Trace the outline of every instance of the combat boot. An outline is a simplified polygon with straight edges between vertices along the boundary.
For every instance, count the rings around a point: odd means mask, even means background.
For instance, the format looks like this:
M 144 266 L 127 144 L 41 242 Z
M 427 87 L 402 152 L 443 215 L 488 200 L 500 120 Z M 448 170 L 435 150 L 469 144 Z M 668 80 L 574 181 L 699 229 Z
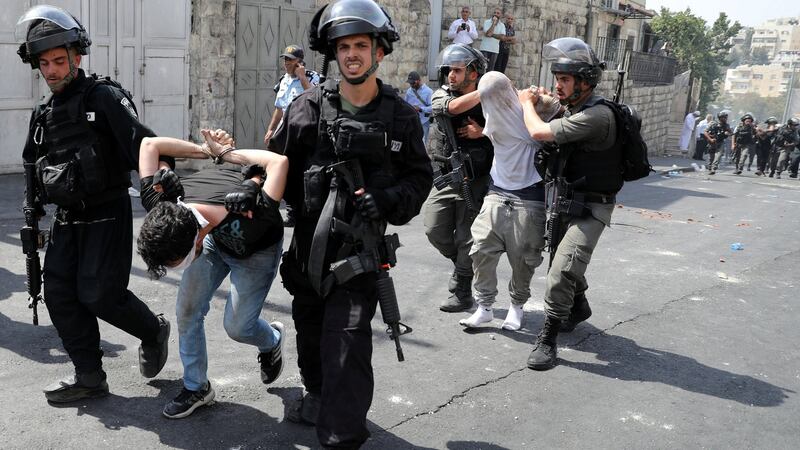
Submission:
M 570 311 L 570 315 L 566 321 L 562 321 L 559 331 L 565 333 L 572 332 L 579 323 L 588 319 L 592 315 L 592 311 L 589 305 L 588 300 L 584 294 L 575 295 L 573 306 Z
M 545 321 L 544 325 L 538 336 L 533 349 L 527 360 L 527 366 L 533 370 L 542 371 L 551 369 L 556 365 L 557 359 L 557 354 L 556 343 L 561 321 L 548 316 Z
M 59 381 L 47 387 L 43 391 L 47 400 L 52 403 L 67 403 L 85 399 L 104 397 L 109 394 L 109 389 L 106 379 L 106 373 L 102 370 L 84 373 L 77 373 L 73 376 Z
M 453 293 L 444 301 L 440 304 L 440 310 L 444 312 L 460 312 L 469 310 L 473 307 L 474 301 L 471 288 L 472 276 L 458 275 L 457 274 L 456 287 Z
M 159 325 L 159 331 L 154 341 L 145 343 L 144 341 L 140 344 L 139 351 L 139 368 L 142 375 L 147 378 L 152 378 L 156 376 L 164 366 L 168 357 L 168 353 L 170 329 L 170 323 L 164 318 L 163 314 L 156 315 Z
M 320 395 L 309 392 L 305 392 L 301 398 L 289 410 L 286 415 L 287 420 L 296 423 L 310 425 L 316 425 L 318 419 L 321 403 L 321 399 Z

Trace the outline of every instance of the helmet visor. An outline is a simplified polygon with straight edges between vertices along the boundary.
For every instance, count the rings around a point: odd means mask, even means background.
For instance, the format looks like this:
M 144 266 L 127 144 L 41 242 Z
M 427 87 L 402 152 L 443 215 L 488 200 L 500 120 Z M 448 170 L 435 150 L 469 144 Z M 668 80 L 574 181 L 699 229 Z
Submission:
M 333 2 L 324 10 L 319 22 L 318 29 L 321 35 L 323 30 L 335 22 L 343 22 L 356 21 L 367 22 L 372 25 L 376 29 L 382 29 L 387 26 L 387 16 L 380 7 L 373 0 L 339 0 Z
M 475 52 L 474 52 L 462 45 L 458 44 L 452 44 L 441 51 L 437 57 L 436 66 L 438 68 L 455 66 L 456 67 L 466 67 L 475 61 L 478 57 Z
M 545 45 L 542 51 L 542 56 L 543 60 L 553 63 L 570 64 L 583 63 L 591 65 L 595 65 L 599 63 L 591 48 L 584 42 L 579 39 L 566 37 L 554 40 Z
M 30 22 L 37 20 L 45 20 L 50 22 L 65 30 L 76 29 L 82 28 L 72 15 L 62 9 L 47 5 L 39 5 L 30 9 L 20 17 L 16 24 L 15 33 L 15 38 L 17 42 L 23 42 L 27 40 L 27 35 Z

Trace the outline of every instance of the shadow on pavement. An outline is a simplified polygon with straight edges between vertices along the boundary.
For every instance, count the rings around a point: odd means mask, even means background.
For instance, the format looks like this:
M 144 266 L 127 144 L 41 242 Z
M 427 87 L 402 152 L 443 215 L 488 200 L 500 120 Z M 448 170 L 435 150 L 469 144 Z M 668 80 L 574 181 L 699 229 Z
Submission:
M 661 180 L 660 175 L 651 175 L 650 177 L 638 182 L 630 182 L 626 184 L 617 196 L 617 203 L 632 208 L 642 208 L 654 210 L 659 210 L 677 202 L 684 198 L 690 197 L 703 198 L 726 198 L 726 196 L 709 192 L 703 192 L 695 190 L 673 187 L 659 186 L 651 183 L 655 183 Z M 659 177 L 657 180 L 653 177 Z
M 447 444 L 447 449 L 452 450 L 508 450 L 508 448 L 494 444 L 484 442 L 472 441 L 449 441 Z
M 58 364 L 69 363 L 70 359 L 65 352 L 55 329 L 52 325 L 44 325 L 36 326 L 29 322 L 18 322 L 0 312 L 0 346 L 27 359 L 46 364 Z M 0 268 L 0 301 L 7 301 L 15 293 L 25 292 L 25 276 L 15 274 L 4 268 Z M 101 340 L 101 347 L 104 353 L 104 357 L 116 357 L 127 348 L 123 345 L 114 344 Z M 46 307 L 40 303 L 39 308 L 40 320 L 47 312 Z M 27 293 L 24 297 L 27 305 Z
M 692 358 L 661 350 L 639 346 L 631 339 L 620 336 L 607 334 L 589 324 L 583 323 L 581 331 L 589 330 L 590 338 L 573 348 L 578 351 L 595 353 L 597 359 L 605 363 L 595 363 L 575 362 L 559 358 L 560 365 L 611 378 L 628 381 L 655 382 L 676 387 L 688 391 L 712 396 L 754 406 L 771 407 L 781 405 L 788 397 L 787 393 L 795 393 L 795 391 L 776 386 L 750 376 L 737 374 L 705 365 Z

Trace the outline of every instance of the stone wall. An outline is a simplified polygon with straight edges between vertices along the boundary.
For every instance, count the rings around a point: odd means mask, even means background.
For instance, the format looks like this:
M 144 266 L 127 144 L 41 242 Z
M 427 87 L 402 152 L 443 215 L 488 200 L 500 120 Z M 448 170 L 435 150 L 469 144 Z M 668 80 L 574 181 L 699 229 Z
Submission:
M 203 141 L 198 131 L 202 128 L 221 128 L 233 131 L 234 123 L 234 88 L 236 0 L 192 0 L 192 27 L 189 46 L 189 96 L 189 140 L 197 142 Z M 197 169 L 211 165 L 210 161 L 196 160 L 182 160 L 179 167 Z
M 232 131 L 234 114 L 234 88 L 236 0 L 193 0 L 193 17 L 190 47 L 190 136 L 197 141 L 200 127 L 221 127 Z M 540 79 L 542 45 L 553 39 L 567 36 L 584 37 L 587 11 L 585 0 L 566 0 L 554 3 L 541 0 L 443 0 L 442 37 L 439 49 L 449 44 L 446 34 L 450 23 L 457 17 L 461 7 L 466 4 L 472 8 L 472 18 L 479 27 L 498 4 L 515 15 L 517 43 L 513 47 L 506 73 L 518 88 L 545 82 Z M 385 59 L 378 73 L 382 79 L 400 89 L 405 89 L 407 73 L 415 69 L 425 78 L 427 74 L 428 46 L 428 33 L 430 21 L 430 4 L 428 0 L 383 0 L 379 3 L 386 8 L 401 36 L 392 54 Z M 625 101 L 635 107 L 643 119 L 643 132 L 652 154 L 663 154 L 666 148 L 667 122 L 664 118 L 670 115 L 673 86 L 636 86 L 626 81 Z M 607 71 L 599 88 L 601 93 L 611 97 L 616 80 L 616 71 Z M 316 0 L 318 7 L 328 2 L 323 0 Z M 480 44 L 479 40 L 473 45 L 477 48 Z
M 654 86 L 635 85 L 631 80 L 625 80 L 623 92 L 623 102 L 633 107 L 638 113 L 642 119 L 642 135 L 648 146 L 649 155 L 662 155 L 666 154 L 672 102 L 676 88 L 674 84 Z M 597 88 L 598 93 L 608 98 L 613 98 L 618 81 L 618 75 L 616 71 L 606 70 L 601 81 Z

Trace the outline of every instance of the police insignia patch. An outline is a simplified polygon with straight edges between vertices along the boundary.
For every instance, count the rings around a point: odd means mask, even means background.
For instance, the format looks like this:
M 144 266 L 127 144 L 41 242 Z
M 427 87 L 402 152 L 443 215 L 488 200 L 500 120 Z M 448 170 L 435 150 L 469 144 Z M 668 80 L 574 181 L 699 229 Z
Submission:
M 92 122 L 96 121 L 95 120 L 95 112 L 86 112 L 86 117 L 87 121 Z
M 395 152 L 399 152 L 401 150 L 402 146 L 402 142 L 393 140 L 391 142 L 391 151 Z
M 135 109 L 127 98 L 123 98 L 119 101 L 134 118 L 138 119 L 138 116 Z

